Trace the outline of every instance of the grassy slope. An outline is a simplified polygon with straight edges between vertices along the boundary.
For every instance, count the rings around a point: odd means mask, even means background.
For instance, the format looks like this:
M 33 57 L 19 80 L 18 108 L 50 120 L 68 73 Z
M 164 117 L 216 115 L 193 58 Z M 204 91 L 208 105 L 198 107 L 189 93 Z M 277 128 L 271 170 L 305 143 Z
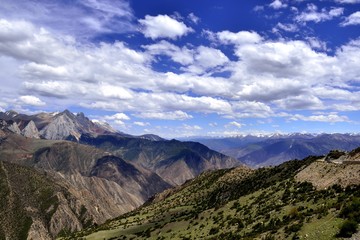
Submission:
M 9 163 L 0 161 L 0 239 L 22 239 L 26 239 L 33 217 L 47 223 L 48 223 L 56 209 L 59 201 L 55 195 L 55 188 L 53 183 L 46 177 L 29 168 L 23 167 Z
M 171 193 L 162 200 L 155 200 L 147 205 L 135 211 L 119 217 L 95 229 L 89 229 L 72 236 L 70 238 L 103 239 L 235 239 L 240 238 L 245 239 L 261 238 L 266 239 L 333 239 L 344 220 L 338 217 L 341 208 L 355 196 L 360 197 L 360 187 L 342 189 L 336 186 L 327 190 L 316 191 L 310 183 L 299 183 L 294 180 L 294 175 L 300 170 L 315 160 L 315 158 L 309 158 L 303 161 L 291 161 L 274 168 L 260 169 L 251 174 L 240 170 L 221 170 L 210 173 L 205 173 Z

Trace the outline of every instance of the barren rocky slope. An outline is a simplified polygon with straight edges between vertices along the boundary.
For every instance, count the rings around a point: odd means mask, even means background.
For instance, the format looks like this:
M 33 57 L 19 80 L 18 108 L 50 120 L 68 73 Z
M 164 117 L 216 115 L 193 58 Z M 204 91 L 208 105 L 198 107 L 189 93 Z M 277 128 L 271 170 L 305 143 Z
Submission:
M 348 153 L 342 152 L 340 157 L 334 158 L 328 155 L 328 156 L 321 158 L 314 162 L 298 173 L 295 177 L 296 180 L 304 182 L 310 182 L 314 186 L 319 189 L 325 189 L 330 187 L 335 184 L 337 184 L 344 188 L 350 185 L 360 185 L 360 148 L 358 148 Z

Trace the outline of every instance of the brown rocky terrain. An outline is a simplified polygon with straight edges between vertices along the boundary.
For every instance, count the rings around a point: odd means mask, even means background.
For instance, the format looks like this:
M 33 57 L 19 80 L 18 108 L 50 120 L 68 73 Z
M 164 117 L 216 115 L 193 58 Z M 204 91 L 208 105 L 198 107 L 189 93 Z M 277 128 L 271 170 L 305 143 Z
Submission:
M 295 179 L 302 182 L 306 181 L 312 183 L 316 188 L 321 189 L 325 189 L 335 184 L 345 187 L 351 185 L 356 185 L 360 184 L 360 147 L 348 153 L 343 153 L 338 156 L 334 157 L 330 154 L 314 162 L 299 172 L 295 177 Z

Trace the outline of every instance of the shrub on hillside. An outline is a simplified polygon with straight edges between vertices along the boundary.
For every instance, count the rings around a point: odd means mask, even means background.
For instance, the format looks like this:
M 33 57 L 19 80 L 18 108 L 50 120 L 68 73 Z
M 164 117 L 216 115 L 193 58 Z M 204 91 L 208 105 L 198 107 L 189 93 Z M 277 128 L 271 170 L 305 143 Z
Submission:
M 214 227 L 210 229 L 209 234 L 209 235 L 213 235 L 218 233 L 219 232 L 219 228 L 215 227 Z
M 343 208 L 340 213 L 340 217 L 353 220 L 359 223 L 360 223 L 360 199 L 358 198 L 353 198 L 352 201 Z
M 357 232 L 358 227 L 358 223 L 356 221 L 352 220 L 346 220 L 342 225 L 338 234 L 337 233 L 337 237 L 351 237 L 352 235 L 353 234 Z

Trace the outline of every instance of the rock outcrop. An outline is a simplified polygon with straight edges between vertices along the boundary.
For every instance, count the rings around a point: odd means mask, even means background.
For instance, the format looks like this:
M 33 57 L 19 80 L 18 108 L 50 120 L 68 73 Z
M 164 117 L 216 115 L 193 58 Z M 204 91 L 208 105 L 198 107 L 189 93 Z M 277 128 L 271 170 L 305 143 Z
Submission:
M 38 139 L 40 138 L 40 134 L 34 122 L 31 120 L 21 132 L 22 135 L 26 137 L 32 138 L 36 138 Z
M 9 124 L 7 128 L 9 130 L 14 133 L 19 134 L 21 134 L 21 131 L 18 126 L 16 122 L 13 122 Z
M 81 136 L 81 132 L 79 131 L 79 127 L 75 120 L 75 116 L 69 112 L 68 111 L 64 111 L 63 113 L 56 115 L 52 121 L 45 127 L 40 131 L 41 134 L 45 139 L 58 140 L 64 139 L 69 136 L 73 136 L 77 139 Z

